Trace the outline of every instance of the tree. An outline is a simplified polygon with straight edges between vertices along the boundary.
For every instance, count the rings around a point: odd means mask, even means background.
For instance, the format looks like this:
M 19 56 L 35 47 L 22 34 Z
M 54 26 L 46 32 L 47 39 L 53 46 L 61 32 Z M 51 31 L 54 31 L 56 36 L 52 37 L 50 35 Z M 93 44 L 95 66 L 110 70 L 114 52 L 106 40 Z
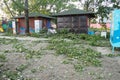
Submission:
M 5 4 L 8 10 L 12 16 L 13 18 L 14 16 L 11 10 L 10 9 L 10 8 L 7 3 L 6 0 L 4 0 L 4 4 Z
M 11 16 L 9 17 L 13 17 L 10 12 L 12 12 L 12 13 L 14 16 L 19 15 L 24 12 L 24 7 L 23 0 L 3 0 L 0 2 L 5 4 L 3 4 L 3 8 L 2 8 L 5 13 L 9 15 Z M 8 8 L 9 8 L 9 9 L 8 10 Z
M 39 12 L 44 14 L 48 14 L 57 13 L 63 10 L 71 8 L 75 8 L 75 5 L 69 4 L 67 4 L 71 1 L 78 1 L 76 0 L 29 0 L 28 4 L 29 6 L 29 8 L 28 8 L 31 13 L 34 12 Z M 22 15 L 20 14 L 24 13 L 24 0 L 6 0 L 7 4 L 9 4 L 10 9 L 14 16 L 15 15 Z M 4 10 L 5 11 L 7 12 L 5 7 Z
M 31 0 L 30 5 L 31 5 L 30 8 L 30 12 L 32 12 L 37 11 L 42 13 L 45 14 L 57 13 L 63 10 L 71 8 L 75 8 L 75 5 L 69 4 L 68 3 L 68 2 L 73 1 L 78 1 L 76 0 Z M 33 7 L 34 5 L 34 9 Z
M 84 10 L 89 11 L 94 11 L 94 8 L 95 0 L 86 0 L 82 1 L 84 0 L 79 0 L 79 1 L 81 4 Z
M 29 34 L 29 15 L 28 4 L 28 0 L 25 0 L 25 6 L 24 11 L 25 9 L 25 15 L 26 27 L 26 34 L 30 35 Z
M 120 1 L 118 0 L 86 0 L 82 1 L 84 0 L 79 0 L 79 1 L 83 7 L 84 10 L 88 11 L 92 11 L 96 12 L 98 17 L 100 17 L 100 20 L 99 20 L 102 24 L 104 20 L 104 18 L 107 18 L 108 20 L 108 16 L 110 13 L 114 8 L 118 8 L 119 10 L 120 6 Z M 109 5 L 110 5 L 110 6 L 109 7 Z
M 15 15 L 21 15 L 24 11 L 24 1 L 22 0 L 10 0 L 12 1 L 10 5 L 11 8 Z
M 111 0 L 112 4 L 113 2 L 113 7 L 116 8 L 120 9 L 120 1 L 118 0 Z
M 120 2 L 118 2 L 118 0 L 104 0 L 104 1 L 103 0 L 98 0 L 98 4 L 97 5 L 99 6 L 97 7 L 97 13 L 98 13 L 98 15 L 100 17 L 100 22 L 103 23 L 103 20 L 104 18 L 107 18 L 107 19 L 109 18 L 109 15 L 113 9 L 118 8 L 120 7 L 119 4 L 120 4 Z M 111 4 L 111 5 L 110 5 Z M 117 5 L 116 4 L 117 4 Z M 116 5 L 116 6 L 115 5 Z

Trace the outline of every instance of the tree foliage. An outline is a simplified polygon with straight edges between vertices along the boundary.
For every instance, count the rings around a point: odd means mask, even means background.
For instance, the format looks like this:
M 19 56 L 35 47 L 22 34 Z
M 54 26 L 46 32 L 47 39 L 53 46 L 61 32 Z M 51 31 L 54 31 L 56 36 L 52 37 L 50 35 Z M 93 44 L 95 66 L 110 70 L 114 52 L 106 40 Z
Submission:
M 75 5 L 71 4 L 67 4 L 71 1 L 72 2 L 79 1 L 79 2 L 83 8 L 84 10 L 88 11 L 92 11 L 97 13 L 97 17 L 98 16 L 100 17 L 100 21 L 103 22 L 103 18 L 108 18 L 108 14 L 112 11 L 110 10 L 116 9 L 114 8 L 120 9 L 120 1 L 118 0 L 29 0 L 29 11 L 30 13 L 35 12 L 37 12 L 45 14 L 49 14 L 61 12 L 61 11 L 66 9 L 75 8 Z M 14 16 L 15 15 L 22 15 L 20 14 L 24 13 L 24 0 L 2 0 L 1 1 L 0 5 L 2 3 L 4 3 L 4 1 L 8 2 L 6 3 L 9 4 L 10 9 Z M 4 6 L 3 5 L 3 10 L 8 14 L 10 14 L 10 10 L 9 12 L 8 9 Z
M 111 12 L 114 9 L 117 8 L 117 9 L 120 9 L 120 1 L 119 0 L 84 0 L 84 1 L 83 0 L 79 0 L 79 1 L 83 5 L 83 9 L 87 11 L 93 11 L 97 13 L 97 15 L 100 18 L 100 22 L 103 23 L 104 20 L 104 18 L 107 18 L 108 19 L 108 16 Z M 83 2 L 82 1 L 83 1 Z
M 117 0 L 98 0 L 98 5 L 99 7 L 97 9 L 98 16 L 100 16 L 100 20 L 102 24 L 104 22 L 103 19 L 106 18 L 108 19 L 109 17 L 109 13 L 110 15 L 111 11 L 117 8 L 118 10 L 120 7 L 120 2 Z
M 84 0 L 79 0 L 79 1 L 83 7 L 84 10 L 88 11 L 92 10 L 90 11 L 94 11 L 94 1 L 96 0 L 86 0 L 82 1 Z
M 29 12 L 39 12 L 44 14 L 48 14 L 55 13 L 59 12 L 65 9 L 74 8 L 75 8 L 75 5 L 69 4 L 68 3 L 68 2 L 73 1 L 78 1 L 76 0 L 29 0 Z M 4 0 L 3 1 L 4 4 L 4 1 L 8 2 L 6 3 L 9 4 L 10 9 L 13 14 L 16 15 L 22 15 L 20 14 L 24 13 L 24 0 Z M 3 10 L 7 12 L 7 10 L 5 6 Z

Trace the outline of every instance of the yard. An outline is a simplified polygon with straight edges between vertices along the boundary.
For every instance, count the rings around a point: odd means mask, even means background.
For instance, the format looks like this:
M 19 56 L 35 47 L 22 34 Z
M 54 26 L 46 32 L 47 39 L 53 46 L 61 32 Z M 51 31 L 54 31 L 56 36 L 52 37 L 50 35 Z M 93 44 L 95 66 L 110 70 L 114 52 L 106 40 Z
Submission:
M 85 34 L 81 34 L 65 33 L 64 31 L 64 34 L 60 34 L 45 36 L 33 34 L 34 37 L 27 37 L 19 36 L 19 38 L 14 38 L 8 39 L 4 38 L 0 38 L 0 80 L 119 80 L 120 78 L 120 50 L 116 49 L 114 54 L 111 54 L 111 47 L 108 39 L 101 38 L 99 35 L 94 35 L 90 36 Z M 35 38 L 35 36 L 39 37 L 41 38 Z

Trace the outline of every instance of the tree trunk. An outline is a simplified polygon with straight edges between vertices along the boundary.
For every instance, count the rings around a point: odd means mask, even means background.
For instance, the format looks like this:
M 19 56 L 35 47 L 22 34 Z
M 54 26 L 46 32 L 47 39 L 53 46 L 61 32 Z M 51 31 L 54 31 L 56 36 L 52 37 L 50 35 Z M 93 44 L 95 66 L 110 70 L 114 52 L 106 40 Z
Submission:
M 28 0 L 25 0 L 25 16 L 26 28 L 26 34 L 29 35 L 29 17 L 28 4 Z
M 4 0 L 4 3 L 12 16 L 14 19 L 14 16 L 8 5 L 6 1 Z

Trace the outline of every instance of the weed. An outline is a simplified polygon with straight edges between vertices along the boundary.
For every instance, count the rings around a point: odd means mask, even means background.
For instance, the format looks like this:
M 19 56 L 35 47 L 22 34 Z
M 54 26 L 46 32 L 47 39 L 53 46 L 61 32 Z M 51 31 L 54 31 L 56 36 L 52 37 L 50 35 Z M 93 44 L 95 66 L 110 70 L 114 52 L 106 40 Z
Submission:
M 4 54 L 0 54 L 0 62 L 5 62 L 6 60 L 6 56 Z
M 43 71 L 45 68 L 45 66 L 40 66 L 39 69 L 41 71 Z
M 15 44 L 14 43 L 13 48 L 17 49 L 14 51 L 19 52 L 23 53 L 22 52 L 26 53 L 26 59 L 29 59 L 35 57 L 40 58 L 42 54 L 41 55 L 41 51 L 36 51 L 25 48 L 23 44 L 17 43 L 19 44 Z
M 120 56 L 120 54 L 108 54 L 105 56 L 111 57 L 115 57 Z
M 25 52 L 25 50 L 26 50 L 22 44 L 18 43 L 16 44 L 14 44 L 13 47 L 14 48 L 16 49 L 16 52 Z
M 79 37 L 80 39 L 87 40 L 89 39 L 89 35 L 85 34 L 80 34 Z
M 69 33 L 69 30 L 64 28 L 57 31 L 59 34 L 65 34 Z
M 35 69 L 32 69 L 31 72 L 34 73 L 38 70 Z
M 0 44 L 4 44 L 7 45 L 13 43 L 17 43 L 19 41 L 16 39 L 7 39 L 4 38 L 0 39 Z
M 105 56 L 111 57 L 115 57 L 115 54 L 108 54 Z
M 4 67 L 4 64 L 0 64 L 0 69 L 3 65 Z
M 75 44 L 70 42 L 67 42 L 63 40 L 52 40 L 51 42 L 50 49 L 52 49 L 56 50 L 56 53 L 59 54 L 63 54 L 70 58 L 72 58 L 77 59 L 79 63 L 78 63 L 77 67 L 76 65 L 74 66 L 76 70 L 77 68 L 78 71 L 81 71 L 84 66 L 94 65 L 95 66 L 101 66 L 101 61 L 97 58 L 101 58 L 101 56 L 102 58 L 101 53 L 95 51 L 90 48 L 86 48 L 81 46 L 75 46 Z M 80 70 L 78 70 L 79 68 Z
M 10 44 L 9 40 L 4 38 L 2 39 L 0 39 L 0 44 L 7 44 L 5 45 Z
M 20 76 L 17 71 L 12 71 L 8 70 L 3 73 L 4 77 L 8 80 L 23 80 L 23 77 Z
M 70 33 L 65 35 L 64 34 L 64 38 L 73 39 L 71 40 L 76 40 L 78 38 L 77 35 L 77 34 Z
M 5 50 L 4 53 L 11 53 L 13 51 L 11 50 Z
M 104 79 L 105 75 L 104 77 L 104 74 L 101 74 L 97 76 L 97 79 L 99 80 L 100 79 Z
M 69 64 L 71 62 L 66 60 L 65 60 L 61 63 L 65 64 Z
M 25 55 L 26 59 L 31 59 L 33 56 L 31 54 L 27 54 Z
M 95 75 L 95 72 L 88 72 L 89 75 Z
M 84 70 L 84 66 L 80 65 L 81 64 L 77 64 L 75 65 L 74 66 L 75 70 L 78 72 L 80 72 Z
M 28 50 L 26 52 L 26 57 L 25 55 L 26 59 L 30 59 L 34 57 L 39 58 L 41 58 L 41 54 L 42 56 L 41 51 Z
M 57 34 L 53 36 L 51 36 L 53 40 L 54 39 L 69 39 L 75 41 L 77 42 L 75 43 L 78 43 L 82 40 L 86 41 L 86 43 L 87 41 L 89 45 L 94 46 L 102 46 L 102 47 L 106 46 L 104 47 L 108 46 L 106 47 L 110 46 L 109 40 L 107 39 L 102 38 L 100 35 L 94 35 L 80 34 L 70 33 L 64 34 L 65 33 L 61 34 Z M 58 36 L 59 36 L 59 37 L 58 38 Z M 82 42 L 81 41 L 81 43 L 82 43 Z
M 26 69 L 29 65 L 27 64 L 22 64 L 15 69 L 20 72 L 21 72 Z
M 13 36 L 14 35 L 11 28 L 8 28 L 4 35 L 5 36 Z
M 32 32 L 31 37 L 35 37 L 39 38 L 40 36 L 40 34 L 38 33 L 33 33 Z

